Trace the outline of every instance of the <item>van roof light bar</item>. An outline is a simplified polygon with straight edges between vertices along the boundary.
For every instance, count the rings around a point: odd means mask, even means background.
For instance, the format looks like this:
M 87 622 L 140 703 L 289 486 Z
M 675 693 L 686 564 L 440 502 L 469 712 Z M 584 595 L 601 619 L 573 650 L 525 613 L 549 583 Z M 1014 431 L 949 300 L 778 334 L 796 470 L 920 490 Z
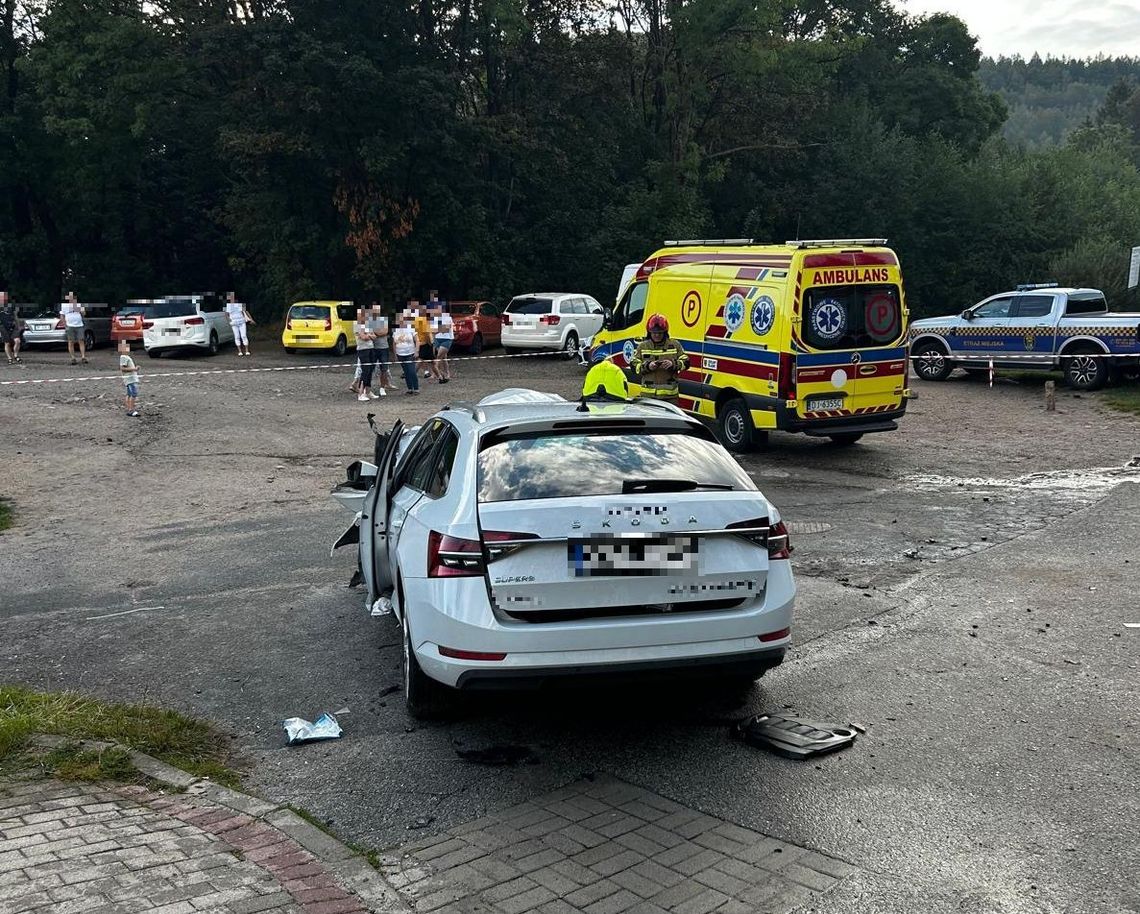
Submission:
M 887 238 L 851 238 L 847 239 L 824 239 L 802 240 L 789 240 L 784 243 L 788 246 L 799 248 L 822 247 L 861 246 L 883 246 L 887 244 Z
M 1055 281 L 1048 281 L 1050 282 L 1032 283 L 1017 284 L 1016 291 L 1020 292 L 1046 288 L 1059 288 L 1059 283 Z
M 754 240 L 750 238 L 738 238 L 734 239 L 698 239 L 676 240 L 667 240 L 663 242 L 663 246 L 667 247 L 694 246 L 744 246 L 754 244 Z

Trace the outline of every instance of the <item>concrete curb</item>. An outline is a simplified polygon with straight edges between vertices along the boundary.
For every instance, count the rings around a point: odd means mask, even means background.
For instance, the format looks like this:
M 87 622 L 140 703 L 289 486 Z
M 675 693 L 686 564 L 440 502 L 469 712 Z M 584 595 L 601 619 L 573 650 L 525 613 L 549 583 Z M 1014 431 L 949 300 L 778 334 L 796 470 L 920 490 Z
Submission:
M 146 776 L 193 799 L 206 802 L 259 822 L 290 840 L 316 859 L 344 890 L 353 894 L 375 914 L 403 914 L 412 910 L 398 893 L 371 864 L 363 854 L 314 825 L 283 804 L 276 804 L 193 775 L 141 752 L 110 742 L 37 734 L 30 739 L 30 744 L 49 749 L 77 746 L 81 749 L 100 750 L 120 748 L 128 752 L 135 767 Z

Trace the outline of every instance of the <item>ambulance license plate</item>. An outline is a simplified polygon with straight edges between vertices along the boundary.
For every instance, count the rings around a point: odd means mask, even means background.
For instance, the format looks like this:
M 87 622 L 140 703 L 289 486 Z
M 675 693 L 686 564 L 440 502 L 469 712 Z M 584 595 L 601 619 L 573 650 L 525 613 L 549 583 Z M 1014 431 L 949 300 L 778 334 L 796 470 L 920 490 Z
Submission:
M 698 539 L 694 536 L 663 536 L 624 538 L 602 536 L 589 539 L 570 539 L 567 546 L 569 568 L 575 577 L 596 576 L 632 576 L 667 575 L 697 571 Z
M 806 401 L 808 411 L 840 410 L 844 408 L 844 398 L 819 398 Z

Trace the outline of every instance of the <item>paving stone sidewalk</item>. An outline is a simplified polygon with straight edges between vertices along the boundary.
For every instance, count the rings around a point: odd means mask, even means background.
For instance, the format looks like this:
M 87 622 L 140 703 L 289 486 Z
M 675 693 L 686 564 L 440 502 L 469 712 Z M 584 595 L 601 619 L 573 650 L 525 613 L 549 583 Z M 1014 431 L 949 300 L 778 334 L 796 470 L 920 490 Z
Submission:
M 403 907 L 384 903 L 384 890 L 372 894 L 372 905 L 351 889 L 365 863 L 351 850 L 303 822 L 290 811 L 201 781 L 190 785 L 186 793 L 161 793 L 141 787 L 97 785 L 35 779 L 0 781 L 0 914 L 35 912 L 99 914 L 146 912 L 154 914 L 256 914 L 360 914 Z M 301 836 L 310 850 L 289 835 L 289 830 Z
M 857 870 L 845 862 L 786 843 L 708 815 L 619 780 L 597 776 L 440 834 L 381 857 L 381 870 L 417 911 L 441 914 L 566 914 L 581 911 L 591 914 L 745 914 L 784 914 L 831 890 Z

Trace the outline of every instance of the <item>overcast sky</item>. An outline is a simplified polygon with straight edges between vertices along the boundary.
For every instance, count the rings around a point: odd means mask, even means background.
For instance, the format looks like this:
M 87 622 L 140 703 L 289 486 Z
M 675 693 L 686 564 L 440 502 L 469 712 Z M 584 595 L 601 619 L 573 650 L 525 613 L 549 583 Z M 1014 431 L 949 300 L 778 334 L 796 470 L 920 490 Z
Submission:
M 894 0 L 912 15 L 943 11 L 951 13 L 962 19 L 977 38 L 983 54 L 990 56 L 1020 54 L 1027 57 L 1038 51 L 1041 55 L 1088 57 L 1102 53 L 1107 56 L 1140 55 L 1140 0 L 1103 0 L 1097 3 L 1086 0 Z

